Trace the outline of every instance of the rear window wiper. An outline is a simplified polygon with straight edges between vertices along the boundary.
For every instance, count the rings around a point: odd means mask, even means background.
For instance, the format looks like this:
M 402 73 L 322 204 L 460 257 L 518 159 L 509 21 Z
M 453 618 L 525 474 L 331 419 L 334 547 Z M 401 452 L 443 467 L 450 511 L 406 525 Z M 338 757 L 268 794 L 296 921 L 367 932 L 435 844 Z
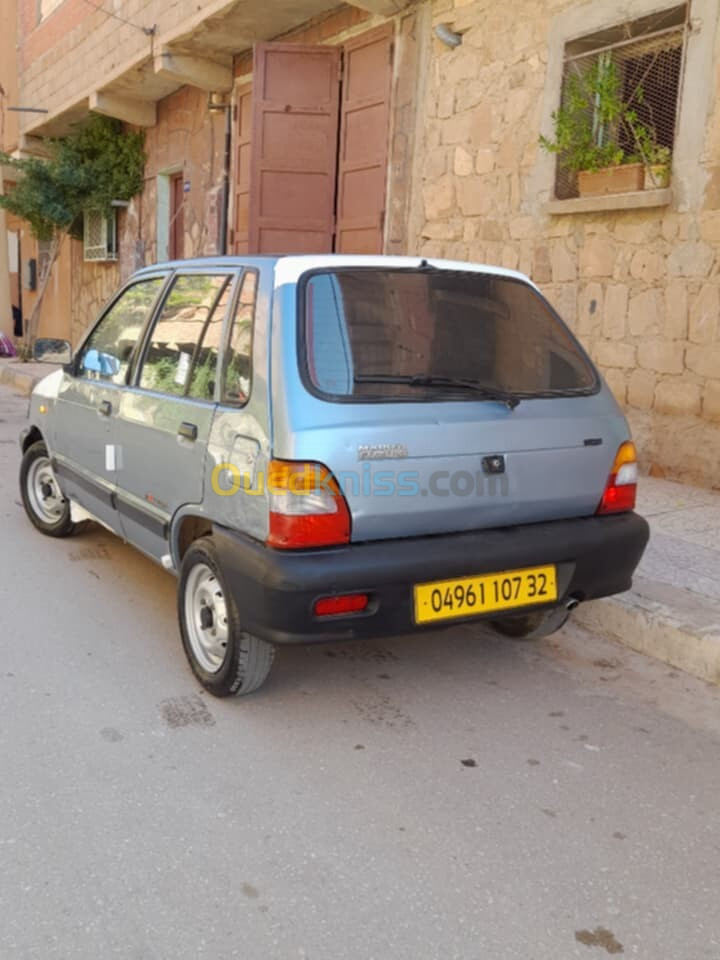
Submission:
M 556 388 L 533 391 L 520 391 L 515 394 L 520 399 L 538 399 L 555 398 L 590 395 L 593 391 L 593 387 L 562 388 Z
M 354 376 L 354 382 L 360 384 L 399 384 L 414 387 L 432 387 L 466 390 L 471 391 L 483 399 L 505 403 L 511 411 L 519 404 L 520 399 L 516 394 L 486 386 L 479 381 L 469 379 L 421 374 L 404 376 L 400 375 L 369 374 Z

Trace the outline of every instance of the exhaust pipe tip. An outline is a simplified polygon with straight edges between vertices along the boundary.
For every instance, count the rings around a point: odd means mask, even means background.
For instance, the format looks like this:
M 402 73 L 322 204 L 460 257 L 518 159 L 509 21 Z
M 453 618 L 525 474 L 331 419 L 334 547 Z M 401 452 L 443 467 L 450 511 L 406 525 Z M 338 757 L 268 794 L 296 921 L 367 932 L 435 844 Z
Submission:
M 566 604 L 566 608 L 568 612 L 572 611 L 579 605 L 580 601 L 576 598 L 570 598 Z

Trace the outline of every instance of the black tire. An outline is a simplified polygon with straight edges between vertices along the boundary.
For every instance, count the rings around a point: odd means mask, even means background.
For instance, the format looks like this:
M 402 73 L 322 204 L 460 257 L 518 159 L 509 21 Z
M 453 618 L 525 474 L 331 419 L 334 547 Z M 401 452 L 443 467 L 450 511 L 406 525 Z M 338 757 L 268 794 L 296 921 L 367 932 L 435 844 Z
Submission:
M 71 519 L 70 503 L 62 497 L 62 492 L 52 470 L 47 447 L 43 441 L 36 441 L 25 450 L 20 469 L 20 490 L 23 506 L 32 524 L 43 534 L 57 538 L 68 537 L 75 532 L 76 526 Z M 40 490 L 44 487 L 48 491 L 45 496 Z M 44 484 L 41 482 L 43 473 L 46 477 Z M 51 510 L 51 503 L 56 508 Z
M 552 608 L 526 614 L 505 617 L 490 621 L 490 627 L 497 635 L 518 640 L 537 640 L 548 636 L 559 630 L 567 622 L 571 612 L 564 607 L 552 607 Z
M 178 587 L 178 613 L 183 646 L 192 670 L 205 689 L 217 697 L 249 694 L 258 689 L 268 677 L 276 651 L 273 645 L 244 631 L 236 604 L 224 581 L 215 545 L 211 537 L 204 537 L 191 544 L 183 559 Z M 202 613 L 205 608 L 209 612 L 204 621 Z

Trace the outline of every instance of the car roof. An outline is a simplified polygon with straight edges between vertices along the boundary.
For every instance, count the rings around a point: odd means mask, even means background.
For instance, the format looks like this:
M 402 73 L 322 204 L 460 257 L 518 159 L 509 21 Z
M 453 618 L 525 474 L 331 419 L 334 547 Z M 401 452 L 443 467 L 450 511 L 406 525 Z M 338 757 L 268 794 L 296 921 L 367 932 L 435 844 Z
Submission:
M 223 256 L 219 255 L 164 261 L 151 264 L 136 270 L 133 276 L 140 276 L 146 273 L 152 273 L 161 270 L 193 269 L 200 268 L 219 268 L 227 270 L 229 268 L 240 268 L 244 266 L 272 266 L 279 258 L 275 256 Z
M 426 267 L 441 270 L 460 272 L 476 272 L 517 279 L 526 283 L 531 282 L 528 277 L 520 272 L 492 265 L 447 259 L 382 255 L 362 255 L 329 254 L 319 255 L 290 256 L 278 258 L 275 267 L 275 286 L 296 281 L 301 275 L 311 269 L 329 270 L 344 267 L 391 269 L 419 269 Z
M 494 265 L 438 258 L 379 255 L 317 254 L 291 255 L 277 256 L 212 256 L 162 262 L 142 268 L 135 273 L 137 277 L 160 270 L 211 268 L 225 269 L 249 266 L 274 269 L 276 286 L 297 281 L 302 274 L 312 269 L 333 269 L 343 267 L 370 268 L 418 269 L 425 266 L 440 270 L 484 273 L 516 279 L 534 285 L 524 273 Z

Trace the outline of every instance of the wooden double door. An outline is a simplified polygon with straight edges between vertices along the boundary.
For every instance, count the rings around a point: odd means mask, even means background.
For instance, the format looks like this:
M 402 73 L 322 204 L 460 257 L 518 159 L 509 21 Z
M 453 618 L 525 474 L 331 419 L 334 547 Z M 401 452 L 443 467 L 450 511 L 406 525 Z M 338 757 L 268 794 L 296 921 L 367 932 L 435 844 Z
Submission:
M 255 49 L 252 87 L 241 92 L 237 106 L 232 247 L 237 254 L 328 253 L 382 253 L 385 217 L 393 46 L 392 25 L 388 24 L 352 39 L 342 46 L 311 46 L 288 43 L 258 44 Z

